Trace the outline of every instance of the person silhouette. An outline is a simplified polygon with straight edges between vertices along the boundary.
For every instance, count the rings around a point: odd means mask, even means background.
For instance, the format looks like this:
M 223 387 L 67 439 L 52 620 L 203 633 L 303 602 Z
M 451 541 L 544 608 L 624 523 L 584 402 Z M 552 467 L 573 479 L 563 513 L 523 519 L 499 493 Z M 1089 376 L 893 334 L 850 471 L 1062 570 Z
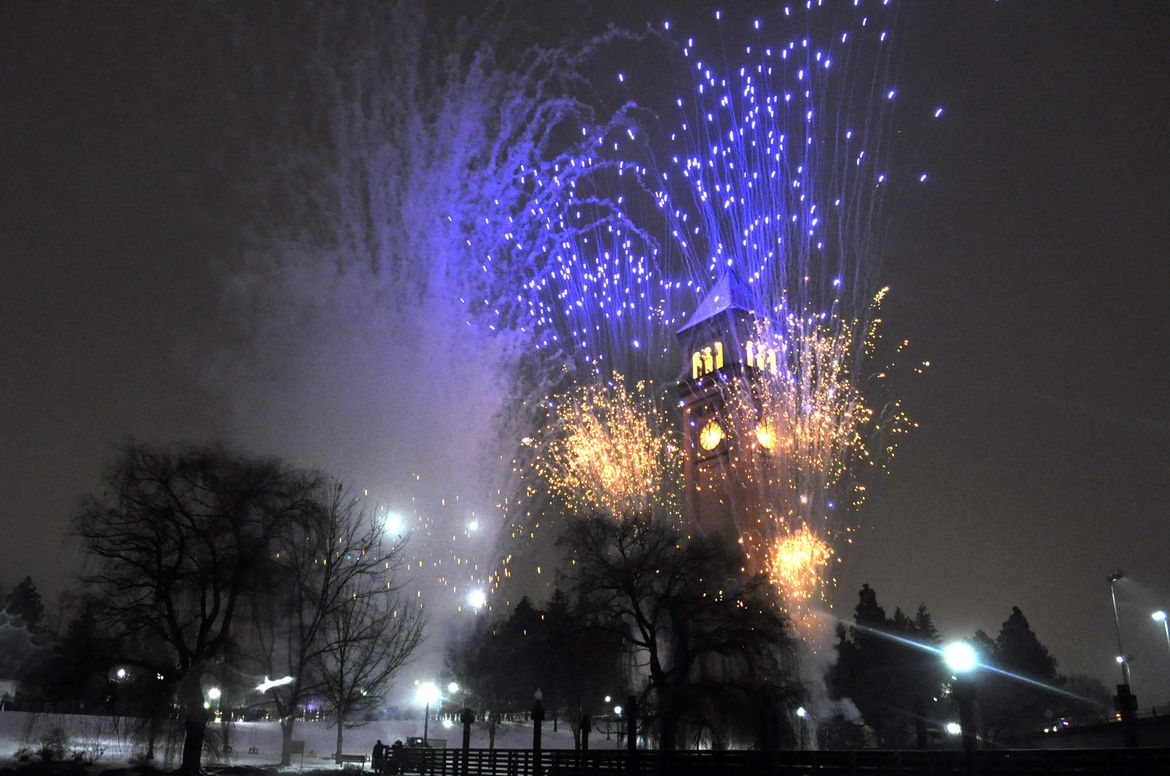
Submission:
M 384 770 L 384 761 L 387 748 L 379 738 L 373 747 L 372 758 L 372 767 L 375 773 L 382 774 Z
M 403 768 L 403 757 L 404 747 L 403 742 L 399 739 L 394 742 L 389 748 L 389 773 L 393 776 L 402 772 Z

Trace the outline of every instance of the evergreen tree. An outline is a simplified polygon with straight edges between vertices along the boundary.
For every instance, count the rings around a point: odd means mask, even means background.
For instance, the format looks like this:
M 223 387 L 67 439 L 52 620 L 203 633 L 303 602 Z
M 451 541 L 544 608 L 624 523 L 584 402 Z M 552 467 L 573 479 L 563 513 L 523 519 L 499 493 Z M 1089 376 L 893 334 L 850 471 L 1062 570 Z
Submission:
M 40 595 L 30 576 L 26 576 L 12 591 L 7 598 L 6 607 L 6 612 L 13 616 L 19 617 L 30 629 L 34 629 L 40 622 L 44 614 L 44 610 Z
M 935 650 L 939 640 L 929 612 L 922 604 L 912 619 L 898 607 L 890 619 L 877 601 L 876 592 L 867 584 L 861 588 L 854 616 L 854 626 L 838 626 L 837 661 L 827 672 L 826 679 L 831 698 L 851 698 L 883 746 L 898 748 L 926 746 L 928 713 L 939 693 L 943 678 L 941 663 Z
M 976 676 L 978 701 L 981 709 L 983 736 L 990 741 L 1002 741 L 1031 735 L 1040 731 L 1065 705 L 1057 687 L 1056 661 L 1034 633 L 1020 609 L 1014 606 L 994 641 L 983 631 L 976 632 L 973 642 L 982 662 L 991 666 L 995 670 L 982 670 Z
M 1011 615 L 1003 624 L 996 641 L 996 654 L 1001 666 L 1014 672 L 1028 676 L 1033 679 L 1051 682 L 1056 676 L 1056 661 L 1036 636 L 1020 609 L 1013 605 Z

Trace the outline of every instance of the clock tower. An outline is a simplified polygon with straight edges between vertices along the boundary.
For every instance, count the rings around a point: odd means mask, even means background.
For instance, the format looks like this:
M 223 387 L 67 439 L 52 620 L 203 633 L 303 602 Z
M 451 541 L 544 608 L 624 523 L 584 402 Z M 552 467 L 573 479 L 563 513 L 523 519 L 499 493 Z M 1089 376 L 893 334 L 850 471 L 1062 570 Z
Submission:
M 732 417 L 745 403 L 735 401 L 737 392 L 751 390 L 752 376 L 762 370 L 776 373 L 777 352 L 753 341 L 757 327 L 752 290 L 733 272 L 726 272 L 715 282 L 690 319 L 676 334 L 686 361 L 677 385 L 681 398 L 686 517 L 703 533 L 721 535 L 734 542 L 753 530 L 759 520 L 761 503 L 750 481 L 754 448 L 767 444 L 759 432 Z

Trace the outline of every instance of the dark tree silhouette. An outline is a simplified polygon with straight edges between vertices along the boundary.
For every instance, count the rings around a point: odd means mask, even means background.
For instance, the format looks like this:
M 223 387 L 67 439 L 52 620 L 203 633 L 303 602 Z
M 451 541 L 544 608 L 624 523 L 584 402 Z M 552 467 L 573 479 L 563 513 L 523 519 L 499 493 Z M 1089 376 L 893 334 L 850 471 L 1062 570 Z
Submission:
M 477 619 L 473 627 L 450 644 L 446 656 L 447 669 L 465 689 L 467 701 L 479 710 L 487 725 L 489 748 L 494 748 L 496 732 L 503 713 L 511 708 L 512 699 L 516 694 L 515 674 L 518 666 L 512 655 L 512 644 L 498 620 L 483 617 Z
M 70 703 L 79 703 L 83 710 L 97 708 L 104 700 L 108 692 L 109 679 L 108 675 L 119 653 L 114 639 L 110 638 L 98 618 L 95 603 L 89 598 L 83 600 L 76 614 L 65 627 L 50 657 L 39 665 L 27 679 L 29 683 L 39 688 L 44 699 L 62 707 Z
M 267 691 L 280 719 L 282 734 L 281 764 L 289 765 L 297 708 L 307 696 L 318 689 L 320 678 L 314 671 L 330 646 L 326 627 L 342 608 L 351 606 L 354 590 L 385 592 L 393 583 L 393 574 L 403 553 L 404 542 L 387 538 L 382 522 L 363 512 L 358 501 L 342 485 L 322 479 L 311 494 L 310 506 L 277 528 L 263 594 L 252 598 L 251 620 L 253 624 L 251 656 L 258 673 L 274 678 L 289 676 L 292 682 Z
M 30 576 L 26 576 L 9 594 L 6 601 L 6 612 L 10 615 L 18 617 L 31 629 L 35 629 L 40 623 L 44 613 L 44 609 L 40 595 Z
M 175 680 L 185 735 L 181 770 L 188 775 L 198 773 L 208 715 L 204 707 L 203 679 L 233 641 L 243 600 L 257 589 L 277 528 L 309 508 L 314 481 L 290 470 L 275 461 L 250 458 L 213 447 L 163 450 L 130 443 L 110 467 L 104 490 L 86 500 L 76 525 L 94 564 L 85 581 L 101 602 L 101 616 L 112 632 L 128 636 L 145 632 L 165 646 L 171 666 L 166 673 Z
M 334 716 L 337 728 L 335 757 L 339 760 L 342 753 L 344 728 L 355 725 L 356 716 L 381 704 L 383 694 L 396 672 L 409 662 L 422 641 L 424 620 L 423 612 L 417 603 L 399 595 L 399 590 L 390 583 L 372 584 L 373 580 L 362 577 L 347 592 L 347 601 L 329 611 L 323 622 L 324 640 L 312 667 L 320 679 L 318 687 L 328 711 Z
M 1019 608 L 1014 606 L 994 641 L 980 630 L 973 639 L 982 661 L 997 670 L 981 670 L 976 679 L 984 738 L 992 741 L 1036 734 L 1066 701 L 1058 686 L 1056 661 L 1031 629 L 1027 620 Z
M 702 724 L 687 711 L 713 705 L 727 712 L 744 696 L 760 697 L 760 687 L 775 687 L 774 701 L 785 702 L 800 695 L 792 677 L 792 642 L 786 618 L 778 608 L 767 579 L 743 575 L 741 559 L 733 548 L 707 538 L 686 536 L 675 527 L 644 517 L 614 518 L 597 516 L 573 520 L 561 541 L 568 554 L 565 576 L 571 592 L 597 613 L 606 626 L 621 639 L 649 678 L 643 697 L 651 703 L 647 714 L 657 725 L 661 749 L 677 749 L 681 730 L 687 723 Z M 757 739 L 773 739 L 757 729 Z
M 852 626 L 838 625 L 837 660 L 828 670 L 826 680 L 831 698 L 850 698 L 875 733 L 882 746 L 902 748 L 927 745 L 927 722 L 930 709 L 939 693 L 945 678 L 941 660 L 936 651 L 939 639 L 930 614 L 925 605 L 920 605 L 914 617 L 910 618 L 898 608 L 891 619 L 878 603 L 875 591 L 866 584 L 861 588 Z
M 564 717 L 574 733 L 575 746 L 580 746 L 580 720 L 582 713 L 593 715 L 602 711 L 603 696 L 623 697 L 624 685 L 621 642 L 582 606 L 573 606 L 563 591 L 557 588 L 543 610 L 537 610 L 525 596 L 508 616 L 482 617 L 474 627 L 450 644 L 447 655 L 447 669 L 468 692 L 466 699 L 486 715 L 490 747 L 494 747 L 495 731 L 504 713 L 528 711 L 537 688 L 541 689 L 548 714 Z

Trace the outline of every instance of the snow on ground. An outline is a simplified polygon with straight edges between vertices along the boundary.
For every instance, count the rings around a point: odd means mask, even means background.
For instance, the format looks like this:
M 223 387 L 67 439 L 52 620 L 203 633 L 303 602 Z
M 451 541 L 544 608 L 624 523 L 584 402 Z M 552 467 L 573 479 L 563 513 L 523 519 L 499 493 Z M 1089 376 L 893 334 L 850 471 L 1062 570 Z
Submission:
M 125 765 L 136 755 L 144 751 L 144 720 L 120 717 L 0 711 L 0 766 L 11 765 L 18 749 L 25 747 L 35 751 L 54 728 L 60 728 L 68 739 L 67 750 L 98 756 L 97 764 L 108 767 Z M 279 762 L 281 735 L 278 722 L 234 722 L 228 732 L 232 754 L 205 755 L 205 761 L 237 765 L 269 765 Z M 378 738 L 387 744 L 423 734 L 420 718 L 409 720 L 379 720 L 344 732 L 343 753 L 369 755 Z M 331 764 L 337 729 L 327 722 L 298 721 L 293 739 L 305 741 L 304 768 L 309 769 Z M 530 748 L 532 744 L 532 723 L 503 723 L 497 730 L 495 745 L 499 748 Z M 431 719 L 427 738 L 445 740 L 447 748 L 459 748 L 462 740 L 462 726 Z M 554 734 L 551 720 L 543 724 L 542 745 L 545 749 L 572 749 L 573 739 L 569 726 L 563 723 Z M 472 729 L 471 744 L 472 748 L 488 748 L 488 732 L 485 725 L 476 722 Z M 165 767 L 166 746 L 161 738 L 156 747 L 156 756 Z M 594 748 L 603 748 L 607 743 L 595 733 L 591 739 Z M 182 739 L 173 742 L 170 754 L 177 760 Z M 214 723 L 209 726 L 209 733 L 222 731 L 222 726 Z M 300 766 L 300 756 L 294 756 L 294 770 Z

